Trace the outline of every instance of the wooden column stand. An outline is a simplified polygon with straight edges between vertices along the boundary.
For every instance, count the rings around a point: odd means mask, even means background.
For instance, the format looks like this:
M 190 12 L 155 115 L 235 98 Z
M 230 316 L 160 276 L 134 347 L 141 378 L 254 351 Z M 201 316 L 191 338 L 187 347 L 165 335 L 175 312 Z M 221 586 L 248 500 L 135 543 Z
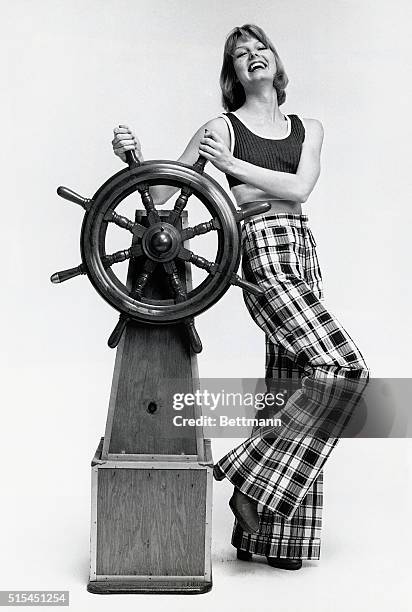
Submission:
M 202 593 L 210 590 L 212 583 L 211 560 L 212 462 L 210 441 L 203 439 L 202 427 L 182 428 L 178 436 L 172 417 L 178 415 L 195 418 L 201 415 L 197 405 L 175 412 L 171 403 L 172 393 L 177 390 L 172 380 L 179 380 L 179 392 L 195 392 L 198 375 L 196 355 L 191 351 L 184 325 L 147 325 L 129 322 L 117 349 L 105 435 L 101 440 L 92 462 L 92 501 L 90 577 L 87 590 L 94 593 Z M 171 295 L 166 276 L 158 267 L 145 290 L 148 297 L 164 299 Z M 186 289 L 191 290 L 190 265 L 179 261 L 178 272 Z M 139 260 L 131 259 L 128 273 L 128 286 L 139 269 Z M 145 225 L 146 212 L 137 211 L 135 220 Z M 185 210 L 182 214 L 182 226 L 187 226 L 187 214 Z M 160 211 L 161 218 L 166 218 L 170 211 Z

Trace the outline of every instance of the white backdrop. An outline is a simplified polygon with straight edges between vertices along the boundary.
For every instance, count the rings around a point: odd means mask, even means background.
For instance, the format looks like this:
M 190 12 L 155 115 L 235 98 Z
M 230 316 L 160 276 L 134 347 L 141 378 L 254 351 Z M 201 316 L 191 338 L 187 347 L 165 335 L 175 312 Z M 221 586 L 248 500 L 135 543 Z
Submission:
M 411 83 L 410 3 L 406 1 L 328 0 L 298 1 L 147 0 L 21 1 L 1 2 L 2 138 L 2 270 L 3 478 L 5 498 L 2 509 L 5 588 L 73 588 L 80 598 L 87 578 L 89 490 L 88 462 L 104 429 L 114 357 L 105 343 L 118 317 L 98 296 L 83 276 L 56 287 L 49 282 L 50 273 L 79 264 L 79 237 L 82 209 L 56 197 L 56 187 L 62 183 L 90 198 L 102 182 L 123 166 L 111 151 L 112 128 L 119 123 L 131 124 L 141 140 L 145 158 L 174 159 L 181 153 L 194 130 L 221 111 L 218 81 L 225 34 L 233 27 L 249 21 L 263 26 L 276 45 L 290 79 L 284 111 L 322 120 L 325 131 L 321 178 L 304 209 L 315 235 L 325 283 L 326 303 L 356 340 L 374 376 L 409 377 L 411 333 L 410 235 L 411 217 L 410 123 Z M 411 445 L 404 441 L 345 441 L 330 460 L 328 498 L 339 500 L 346 473 L 346 500 L 331 502 L 326 547 L 342 523 L 349 498 L 359 505 L 347 534 L 359 531 L 358 514 L 381 510 L 377 531 L 384 525 L 386 537 L 394 515 L 388 504 L 376 505 L 373 497 L 387 488 L 392 474 L 400 519 L 407 509 L 407 455 Z M 232 288 L 216 306 L 196 319 L 205 349 L 198 360 L 201 377 L 263 376 L 264 336 L 248 316 L 239 288 Z M 234 555 L 229 543 L 231 517 L 226 503 L 230 488 L 224 483 L 215 485 L 215 559 L 228 560 Z M 214 459 L 235 443 L 227 440 L 214 443 Z M 344 542 L 331 559 L 347 554 Z M 208 166 L 208 171 L 226 186 L 218 172 Z M 368 541 L 376 544 L 377 532 L 370 531 Z M 404 599 L 399 585 L 398 611 Z

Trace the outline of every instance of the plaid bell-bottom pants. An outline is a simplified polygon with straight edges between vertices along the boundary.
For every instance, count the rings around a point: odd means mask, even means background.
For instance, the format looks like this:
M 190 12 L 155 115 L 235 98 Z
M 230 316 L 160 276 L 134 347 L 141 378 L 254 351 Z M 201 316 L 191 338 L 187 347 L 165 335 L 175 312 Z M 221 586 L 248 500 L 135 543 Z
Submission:
M 264 288 L 264 295 L 258 296 L 243 292 L 244 301 L 253 319 L 266 335 L 266 383 L 280 378 L 299 379 L 299 388 L 288 400 L 282 414 L 282 429 L 279 434 L 256 428 L 249 438 L 214 464 L 214 478 L 219 481 L 226 477 L 233 485 L 257 502 L 261 528 L 254 534 L 245 533 L 235 519 L 231 542 L 235 547 L 259 555 L 283 558 L 318 559 L 320 555 L 320 539 L 323 497 L 323 467 L 360 400 L 370 375 L 362 354 L 335 316 L 326 309 L 323 300 L 322 279 L 316 252 L 316 244 L 306 215 L 279 213 L 248 221 L 242 227 L 242 277 Z

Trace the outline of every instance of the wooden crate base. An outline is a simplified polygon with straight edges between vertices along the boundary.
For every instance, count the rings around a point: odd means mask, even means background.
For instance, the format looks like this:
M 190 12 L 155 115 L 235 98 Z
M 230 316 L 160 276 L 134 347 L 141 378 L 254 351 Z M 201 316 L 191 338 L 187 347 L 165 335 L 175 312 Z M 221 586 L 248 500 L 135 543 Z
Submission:
M 205 593 L 212 587 L 211 568 L 211 533 L 212 477 L 213 462 L 208 441 L 204 441 L 205 462 L 200 463 L 195 460 L 167 460 L 161 455 L 152 455 L 150 461 L 144 457 L 138 460 L 101 460 L 102 440 L 92 462 L 92 508 L 90 580 L 88 586 L 90 592 L 102 594 L 119 593 Z

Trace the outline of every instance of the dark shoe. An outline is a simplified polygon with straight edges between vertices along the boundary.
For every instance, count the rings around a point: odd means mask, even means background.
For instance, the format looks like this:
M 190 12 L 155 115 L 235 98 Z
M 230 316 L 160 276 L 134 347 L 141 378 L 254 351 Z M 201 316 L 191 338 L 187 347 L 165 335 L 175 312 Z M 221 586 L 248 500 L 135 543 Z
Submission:
M 259 518 L 257 510 L 257 502 L 242 493 L 239 489 L 235 488 L 234 492 L 229 502 L 230 507 L 241 527 L 245 532 L 253 534 L 259 530 Z
M 253 557 L 252 553 L 239 549 L 237 549 L 237 559 L 244 561 L 252 561 L 252 557 Z
M 272 557 L 266 557 L 267 561 L 270 566 L 282 569 L 291 570 L 299 570 L 302 566 L 302 560 L 300 559 L 278 558 Z

